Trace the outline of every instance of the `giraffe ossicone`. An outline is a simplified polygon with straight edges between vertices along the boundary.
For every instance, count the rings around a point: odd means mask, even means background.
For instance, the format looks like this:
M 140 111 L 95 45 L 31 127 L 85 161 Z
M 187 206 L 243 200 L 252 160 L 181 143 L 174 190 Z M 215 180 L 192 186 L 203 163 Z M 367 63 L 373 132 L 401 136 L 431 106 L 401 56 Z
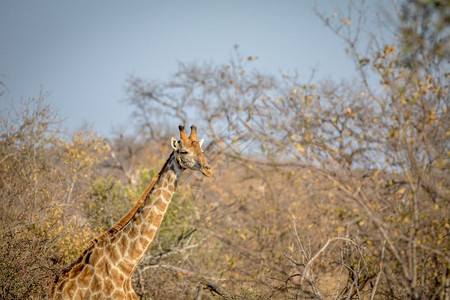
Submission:
M 165 214 L 183 171 L 187 169 L 200 171 L 204 176 L 210 177 L 213 173 L 201 148 L 203 140 L 197 140 L 197 130 L 195 125 L 191 125 L 191 132 L 189 138 L 183 125 L 179 125 L 180 139 L 171 138 L 171 145 L 173 151 L 159 173 L 155 177 L 141 196 L 137 203 L 126 216 L 121 219 L 115 226 L 92 241 L 90 246 L 86 249 L 76 262 L 56 280 L 52 289 L 53 299 L 139 299 L 132 287 L 131 276 L 152 242 Z

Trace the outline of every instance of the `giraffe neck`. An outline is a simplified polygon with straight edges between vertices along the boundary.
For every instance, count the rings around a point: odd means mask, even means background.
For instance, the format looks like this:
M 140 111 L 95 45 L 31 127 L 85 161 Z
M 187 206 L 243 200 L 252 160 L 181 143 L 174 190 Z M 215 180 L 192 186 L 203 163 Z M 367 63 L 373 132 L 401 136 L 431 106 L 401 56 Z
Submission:
M 154 179 L 141 197 L 139 202 L 116 226 L 93 241 L 92 245 L 82 254 L 77 262 L 55 282 L 52 292 L 55 299 L 83 299 L 95 295 L 100 295 L 104 298 L 111 295 L 116 299 L 137 299 L 131 284 L 131 276 L 134 270 L 141 260 L 153 240 L 157 230 L 160 226 L 183 170 L 179 165 L 173 152 L 160 172 Z
M 120 253 L 121 260 L 125 262 L 130 266 L 129 276 L 141 260 L 151 243 L 160 225 L 169 205 L 176 188 L 179 180 L 183 171 L 177 161 L 173 152 L 160 172 L 158 178 L 129 222 L 115 234 L 115 238 L 111 240 L 112 244 L 117 243 L 117 247 Z

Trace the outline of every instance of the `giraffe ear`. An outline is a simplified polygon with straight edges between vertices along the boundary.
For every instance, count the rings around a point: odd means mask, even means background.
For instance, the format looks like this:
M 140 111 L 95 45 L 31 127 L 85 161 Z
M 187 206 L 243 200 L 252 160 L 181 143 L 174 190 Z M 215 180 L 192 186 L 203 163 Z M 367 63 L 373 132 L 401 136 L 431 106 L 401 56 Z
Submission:
M 202 139 L 198 140 L 200 148 L 202 147 L 204 140 L 205 139 Z
M 171 146 L 175 151 L 178 150 L 179 146 L 177 139 L 176 140 L 173 136 L 171 139 Z

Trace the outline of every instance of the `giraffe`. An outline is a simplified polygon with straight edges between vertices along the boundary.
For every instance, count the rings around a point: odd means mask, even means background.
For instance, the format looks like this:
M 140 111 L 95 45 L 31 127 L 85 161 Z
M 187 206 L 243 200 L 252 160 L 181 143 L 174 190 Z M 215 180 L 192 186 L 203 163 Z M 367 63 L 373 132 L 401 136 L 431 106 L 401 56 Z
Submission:
M 198 140 L 196 126 L 192 124 L 190 136 L 187 136 L 184 126 L 180 124 L 180 140 L 171 139 L 171 145 L 173 151 L 159 173 L 155 177 L 140 198 L 138 202 L 125 217 L 120 220 L 115 226 L 92 241 L 90 245 L 73 265 L 57 279 L 52 289 L 53 299 L 139 299 L 132 287 L 131 278 L 133 272 L 149 247 L 161 223 L 183 171 L 187 169 L 197 170 L 207 177 L 213 176 L 211 170 L 201 148 L 204 139 Z

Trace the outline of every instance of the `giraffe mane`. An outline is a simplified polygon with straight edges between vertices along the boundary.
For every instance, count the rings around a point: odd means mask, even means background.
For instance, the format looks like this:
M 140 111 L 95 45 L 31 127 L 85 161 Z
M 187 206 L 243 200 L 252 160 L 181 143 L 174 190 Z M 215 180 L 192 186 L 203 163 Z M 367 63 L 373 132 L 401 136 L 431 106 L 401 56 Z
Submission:
M 159 179 L 162 172 L 166 167 L 171 160 L 174 153 L 173 151 L 164 165 L 161 169 L 159 173 L 153 178 L 151 183 L 141 195 L 139 199 L 132 209 L 122 219 L 118 221 L 118 223 L 109 230 L 103 233 L 96 238 L 91 241 L 93 245 L 107 237 L 112 235 L 121 230 L 129 222 L 146 198 L 153 188 L 158 179 Z
M 131 210 L 122 219 L 117 222 L 117 224 L 107 231 L 104 232 L 100 235 L 91 241 L 91 243 L 95 244 L 99 241 L 104 239 L 105 238 L 114 234 L 119 231 L 129 222 L 141 205 L 149 193 L 153 188 L 156 182 L 159 178 L 161 174 L 157 174 L 152 180 L 151 184 L 150 184 L 142 194 L 137 202 Z

